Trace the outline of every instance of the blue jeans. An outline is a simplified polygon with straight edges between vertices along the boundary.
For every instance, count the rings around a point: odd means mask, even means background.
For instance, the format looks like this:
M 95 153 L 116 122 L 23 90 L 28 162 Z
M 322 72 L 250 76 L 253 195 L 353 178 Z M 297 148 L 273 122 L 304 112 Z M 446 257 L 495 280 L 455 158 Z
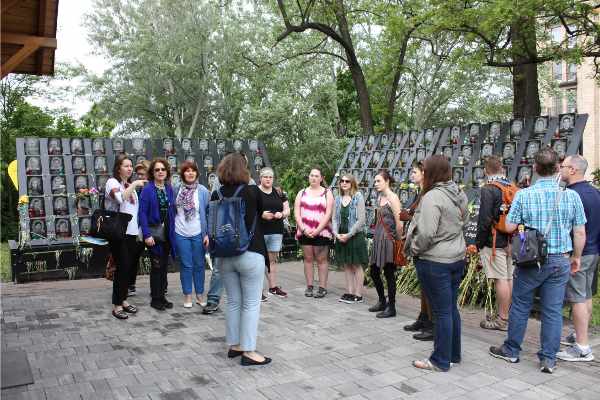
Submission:
M 430 303 L 435 324 L 434 331 L 434 349 L 429 359 L 434 365 L 444 371 L 448 371 L 451 363 L 459 363 L 461 359 L 461 320 L 457 305 L 458 290 L 462 277 L 465 264 L 464 260 L 449 264 L 417 259 L 415 264 L 419 281 Z
M 239 345 L 242 351 L 255 351 L 263 282 L 263 278 L 265 267 L 265 261 L 263 255 L 248 251 L 241 255 L 234 257 L 218 258 L 220 270 L 227 295 L 226 332 L 226 337 L 228 345 Z
M 180 277 L 183 295 L 192 295 L 192 282 L 196 295 L 200 295 L 204 293 L 205 274 L 205 251 L 203 243 L 203 234 L 191 237 L 186 237 L 175 233 L 175 243 L 176 249 L 180 262 Z
M 216 258 L 212 257 L 212 267 L 213 267 L 209 286 L 209 290 L 207 294 L 207 303 L 215 304 L 217 305 L 219 304 L 223 289 L 223 283 L 221 277 L 219 265 L 220 258 Z
M 508 336 L 503 345 L 505 352 L 512 357 L 518 357 L 527 327 L 528 320 L 533 303 L 535 290 L 539 288 L 542 315 L 541 319 L 542 325 L 540 335 L 541 348 L 537 354 L 540 361 L 544 359 L 549 360 L 553 366 L 556 361 L 556 354 L 559 350 L 562 327 L 562 309 L 566 288 L 570 273 L 570 262 L 568 258 L 562 255 L 549 255 L 546 263 L 540 269 L 534 268 L 516 268 L 513 283 L 512 304 L 510 309 L 509 320 Z

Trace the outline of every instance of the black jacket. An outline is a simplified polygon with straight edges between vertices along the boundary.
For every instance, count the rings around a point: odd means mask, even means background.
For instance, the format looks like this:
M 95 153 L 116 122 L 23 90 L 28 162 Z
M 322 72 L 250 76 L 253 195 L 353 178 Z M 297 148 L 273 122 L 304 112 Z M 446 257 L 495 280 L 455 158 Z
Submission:
M 497 187 L 490 185 L 484 185 L 481 189 L 480 205 L 478 219 L 478 224 L 476 242 L 478 249 L 482 249 L 484 247 L 492 248 L 492 226 L 497 220 L 500 214 L 500 209 L 502 205 L 502 191 Z M 497 231 L 496 244 L 496 248 L 504 248 L 508 245 L 509 241 L 508 235 Z

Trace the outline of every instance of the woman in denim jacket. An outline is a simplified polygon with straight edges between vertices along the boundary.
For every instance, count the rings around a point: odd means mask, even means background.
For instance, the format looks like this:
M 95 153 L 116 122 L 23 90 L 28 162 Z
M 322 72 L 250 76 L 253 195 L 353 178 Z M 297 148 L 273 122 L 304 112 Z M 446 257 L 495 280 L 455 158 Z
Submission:
M 344 174 L 339 181 L 339 195 L 335 197 L 335 206 L 332 221 L 332 227 L 335 240 L 335 253 L 337 264 L 344 267 L 346 282 L 346 292 L 338 301 L 346 303 L 359 303 L 363 301 L 363 286 L 364 276 L 363 267 L 368 261 L 368 254 L 364 231 L 366 216 L 364 197 L 358 189 L 357 181 L 351 174 Z

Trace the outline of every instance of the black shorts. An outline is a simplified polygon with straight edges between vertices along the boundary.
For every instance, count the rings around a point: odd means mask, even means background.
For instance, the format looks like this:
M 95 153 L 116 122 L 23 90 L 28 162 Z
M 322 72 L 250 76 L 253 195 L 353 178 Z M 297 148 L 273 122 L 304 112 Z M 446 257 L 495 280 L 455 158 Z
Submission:
M 302 235 L 298 240 L 301 245 L 314 246 L 325 246 L 329 247 L 331 246 L 333 242 L 331 239 L 320 236 L 319 236 L 312 238 Z

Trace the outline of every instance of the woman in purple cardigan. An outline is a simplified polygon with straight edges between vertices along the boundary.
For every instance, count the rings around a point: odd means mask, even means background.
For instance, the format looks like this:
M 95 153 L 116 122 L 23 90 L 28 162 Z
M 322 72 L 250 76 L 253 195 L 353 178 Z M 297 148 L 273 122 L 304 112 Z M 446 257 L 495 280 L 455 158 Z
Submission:
M 169 254 L 175 255 L 175 205 L 174 191 L 170 183 L 170 166 L 166 160 L 158 158 L 151 162 L 148 173 L 149 184 L 141 191 L 138 218 L 143 237 L 146 245 L 150 250 L 151 256 L 150 286 L 151 292 L 151 307 L 161 311 L 172 308 L 173 304 L 166 299 L 165 294 L 167 282 L 167 270 Z

